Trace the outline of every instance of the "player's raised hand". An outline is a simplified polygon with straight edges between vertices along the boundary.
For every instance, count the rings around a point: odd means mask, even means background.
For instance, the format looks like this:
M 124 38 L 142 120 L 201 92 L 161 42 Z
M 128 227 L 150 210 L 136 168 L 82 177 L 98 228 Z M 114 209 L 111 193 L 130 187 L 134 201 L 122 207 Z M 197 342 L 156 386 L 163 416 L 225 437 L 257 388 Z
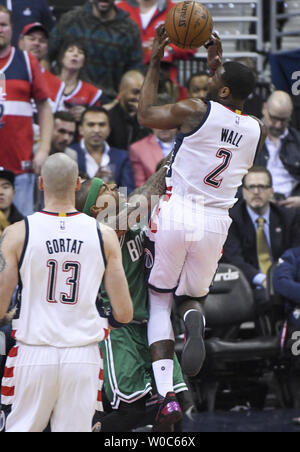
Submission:
M 151 60 L 156 62 L 161 60 L 164 54 L 164 50 L 167 45 L 171 42 L 166 32 L 165 28 L 163 24 L 161 24 L 161 25 L 157 27 L 154 40 L 153 43 L 152 49 Z
M 208 52 L 207 57 L 207 63 L 210 70 L 210 75 L 212 76 L 220 65 L 222 64 L 222 52 L 223 54 L 222 44 L 220 39 L 217 33 L 214 32 L 211 36 L 207 43 L 205 44 L 205 48 L 206 48 Z

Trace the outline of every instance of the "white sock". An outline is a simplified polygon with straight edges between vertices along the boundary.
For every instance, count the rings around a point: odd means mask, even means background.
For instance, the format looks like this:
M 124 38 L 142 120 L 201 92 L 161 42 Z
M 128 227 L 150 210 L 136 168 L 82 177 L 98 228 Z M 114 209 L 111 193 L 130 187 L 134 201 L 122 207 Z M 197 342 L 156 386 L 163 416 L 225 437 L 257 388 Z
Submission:
M 156 384 L 158 393 L 165 398 L 167 392 L 173 391 L 173 360 L 169 359 L 162 359 L 154 362 L 152 364 L 153 371 Z

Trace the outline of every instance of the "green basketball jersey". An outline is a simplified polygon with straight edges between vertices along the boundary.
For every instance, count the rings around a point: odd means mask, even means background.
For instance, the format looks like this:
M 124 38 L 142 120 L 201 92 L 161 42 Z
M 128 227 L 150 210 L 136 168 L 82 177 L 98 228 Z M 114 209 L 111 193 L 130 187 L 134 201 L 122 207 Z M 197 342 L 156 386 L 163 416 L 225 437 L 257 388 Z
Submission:
M 145 228 L 141 229 L 138 225 L 136 228 L 130 230 L 120 238 L 120 244 L 122 252 L 122 257 L 123 265 L 129 288 L 130 294 L 132 299 L 134 311 L 133 320 L 139 321 L 148 320 L 149 316 L 148 311 L 148 297 L 147 284 L 145 284 L 145 280 L 146 276 L 144 268 L 144 250 Z M 109 303 L 109 299 L 103 285 L 101 291 L 103 301 L 105 306 Z

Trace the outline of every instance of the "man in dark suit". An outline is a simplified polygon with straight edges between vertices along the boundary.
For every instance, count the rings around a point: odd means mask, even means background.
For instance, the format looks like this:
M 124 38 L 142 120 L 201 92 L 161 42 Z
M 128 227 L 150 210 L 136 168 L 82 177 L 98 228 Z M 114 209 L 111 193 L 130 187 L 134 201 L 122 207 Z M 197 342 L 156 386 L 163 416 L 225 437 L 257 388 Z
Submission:
M 280 200 L 279 205 L 290 208 L 295 207 L 300 207 L 300 132 L 290 126 L 290 123 L 293 111 L 293 104 L 290 95 L 286 92 L 277 90 L 272 93 L 263 105 L 262 111 L 263 115 L 262 119 L 268 131 L 268 135 L 261 151 L 257 154 L 254 165 L 266 167 L 271 173 L 273 177 L 273 188 L 276 195 L 276 199 Z
M 71 146 L 77 153 L 78 157 L 78 161 L 79 171 L 86 174 L 90 178 L 100 175 L 101 178 L 107 182 L 115 182 L 120 187 L 126 187 L 129 194 L 134 188 L 134 182 L 131 165 L 127 151 L 109 146 L 106 140 L 110 132 L 110 124 L 108 114 L 106 110 L 100 107 L 88 107 L 82 115 L 79 128 L 79 132 L 82 137 L 81 141 Z
M 294 209 L 287 209 L 272 202 L 273 197 L 272 178 L 271 173 L 264 167 L 252 167 L 244 178 L 242 189 L 243 197 L 230 211 L 232 222 L 224 248 L 222 261 L 235 265 L 242 270 L 253 288 L 255 298 L 258 303 L 265 303 L 266 274 L 271 264 L 277 261 L 286 249 L 300 245 L 300 224 L 298 212 Z

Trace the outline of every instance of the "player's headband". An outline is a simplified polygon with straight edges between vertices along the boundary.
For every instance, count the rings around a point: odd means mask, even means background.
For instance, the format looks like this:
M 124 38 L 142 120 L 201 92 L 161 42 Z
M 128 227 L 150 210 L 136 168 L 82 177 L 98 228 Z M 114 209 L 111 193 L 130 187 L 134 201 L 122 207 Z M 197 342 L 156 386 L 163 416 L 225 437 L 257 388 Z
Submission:
M 93 178 L 93 180 L 87 196 L 87 198 L 84 205 L 83 212 L 84 213 L 90 216 L 91 216 L 91 214 L 90 210 L 93 205 L 95 205 L 100 189 L 104 182 L 101 178 Z

